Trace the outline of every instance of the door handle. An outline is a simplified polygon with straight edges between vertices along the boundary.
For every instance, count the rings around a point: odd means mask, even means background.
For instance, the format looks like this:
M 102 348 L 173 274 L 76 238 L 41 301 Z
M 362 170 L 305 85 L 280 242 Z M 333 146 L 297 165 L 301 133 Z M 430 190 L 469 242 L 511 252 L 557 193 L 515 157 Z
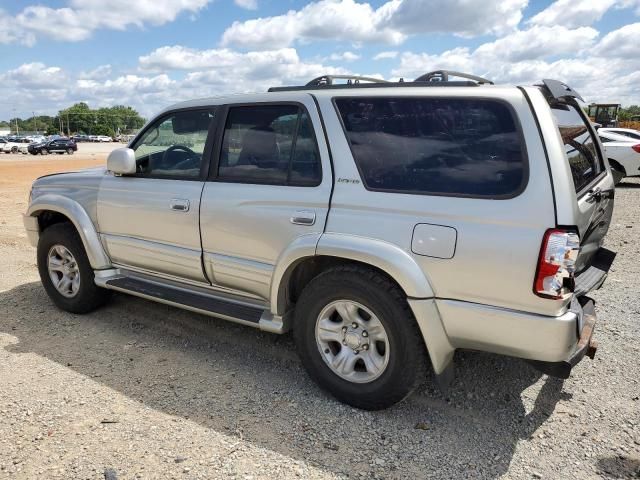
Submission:
M 316 215 L 314 211 L 308 210 L 299 210 L 294 213 L 290 219 L 291 223 L 293 224 L 309 226 L 314 225 L 316 219 Z
M 185 212 L 189 211 L 190 205 L 190 204 L 189 200 L 185 199 L 179 199 L 175 198 L 170 201 L 170 207 L 171 209 L 176 211 Z

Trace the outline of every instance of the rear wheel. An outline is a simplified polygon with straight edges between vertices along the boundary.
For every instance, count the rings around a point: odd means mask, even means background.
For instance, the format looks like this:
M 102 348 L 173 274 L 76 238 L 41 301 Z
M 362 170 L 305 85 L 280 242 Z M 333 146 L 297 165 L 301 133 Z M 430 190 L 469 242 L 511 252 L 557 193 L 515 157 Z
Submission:
M 72 155 L 74 152 L 75 151 L 71 148 L 68 148 L 67 150 L 67 154 Z
M 18 152 L 18 147 L 17 147 L 13 146 L 15 147 L 11 147 L 11 153 L 15 153 L 14 154 Z
M 310 282 L 301 294 L 295 309 L 294 336 L 298 352 L 305 367 L 318 384 L 341 401 L 358 408 L 374 410 L 388 407 L 400 401 L 410 394 L 416 385 L 426 374 L 426 354 L 423 341 L 412 313 L 402 291 L 382 274 L 359 266 L 342 266 L 324 272 Z
M 88 259 L 81 240 L 75 228 L 70 223 L 59 223 L 51 226 L 43 231 L 39 238 L 37 250 L 37 260 L 40 277 L 46 292 L 51 299 L 59 308 L 74 313 L 87 313 L 104 304 L 109 299 L 109 291 L 102 289 L 95 285 L 94 278 L 94 273 Z

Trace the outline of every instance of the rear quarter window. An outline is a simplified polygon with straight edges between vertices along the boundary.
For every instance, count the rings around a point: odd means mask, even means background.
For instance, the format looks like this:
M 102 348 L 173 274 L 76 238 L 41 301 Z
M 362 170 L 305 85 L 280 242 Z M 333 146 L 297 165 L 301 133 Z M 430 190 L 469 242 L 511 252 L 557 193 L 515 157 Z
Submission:
M 366 188 L 373 190 L 406 193 L 497 198 L 513 197 L 523 190 L 527 179 L 527 165 L 524 145 L 518 124 L 510 107 L 503 102 L 487 99 L 451 98 L 380 97 L 336 97 L 334 102 L 339 114 L 356 163 Z

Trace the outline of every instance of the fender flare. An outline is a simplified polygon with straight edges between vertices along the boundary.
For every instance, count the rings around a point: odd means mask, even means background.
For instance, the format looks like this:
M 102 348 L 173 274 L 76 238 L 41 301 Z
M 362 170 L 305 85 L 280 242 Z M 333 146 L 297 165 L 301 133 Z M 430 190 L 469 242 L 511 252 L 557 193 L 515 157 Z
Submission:
M 91 219 L 85 209 L 77 202 L 64 196 L 53 194 L 47 194 L 37 197 L 29 207 L 27 215 L 33 217 L 37 217 L 42 211 L 52 211 L 57 212 L 69 218 L 74 225 L 81 239 L 91 266 L 95 269 L 103 269 L 111 267 L 111 261 L 105 252 L 97 232 Z
M 280 315 L 284 314 L 285 305 L 284 290 L 290 274 L 300 261 L 315 256 L 327 256 L 357 261 L 378 268 L 386 273 L 397 282 L 409 298 L 434 298 L 434 293 L 428 278 L 409 254 L 396 245 L 387 242 L 354 235 L 329 233 L 318 233 L 299 237 L 281 254 L 276 263 L 272 279 L 272 285 L 270 293 L 270 302 L 272 313 Z

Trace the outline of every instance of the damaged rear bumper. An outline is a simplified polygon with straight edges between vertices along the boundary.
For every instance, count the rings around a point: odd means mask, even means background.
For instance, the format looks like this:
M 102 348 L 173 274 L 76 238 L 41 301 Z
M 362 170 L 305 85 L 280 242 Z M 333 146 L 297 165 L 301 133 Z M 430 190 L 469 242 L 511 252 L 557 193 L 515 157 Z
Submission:
M 594 300 L 585 296 L 577 300 L 578 307 L 572 307 L 572 310 L 577 310 L 578 318 L 578 325 L 582 326 L 579 334 L 579 338 L 574 350 L 568 358 L 564 360 L 556 362 L 548 362 L 532 360 L 528 360 L 529 363 L 541 372 L 554 377 L 564 379 L 569 378 L 572 368 L 576 365 L 586 356 L 593 359 L 597 349 L 597 344 L 593 338 L 596 321 L 595 306 Z

